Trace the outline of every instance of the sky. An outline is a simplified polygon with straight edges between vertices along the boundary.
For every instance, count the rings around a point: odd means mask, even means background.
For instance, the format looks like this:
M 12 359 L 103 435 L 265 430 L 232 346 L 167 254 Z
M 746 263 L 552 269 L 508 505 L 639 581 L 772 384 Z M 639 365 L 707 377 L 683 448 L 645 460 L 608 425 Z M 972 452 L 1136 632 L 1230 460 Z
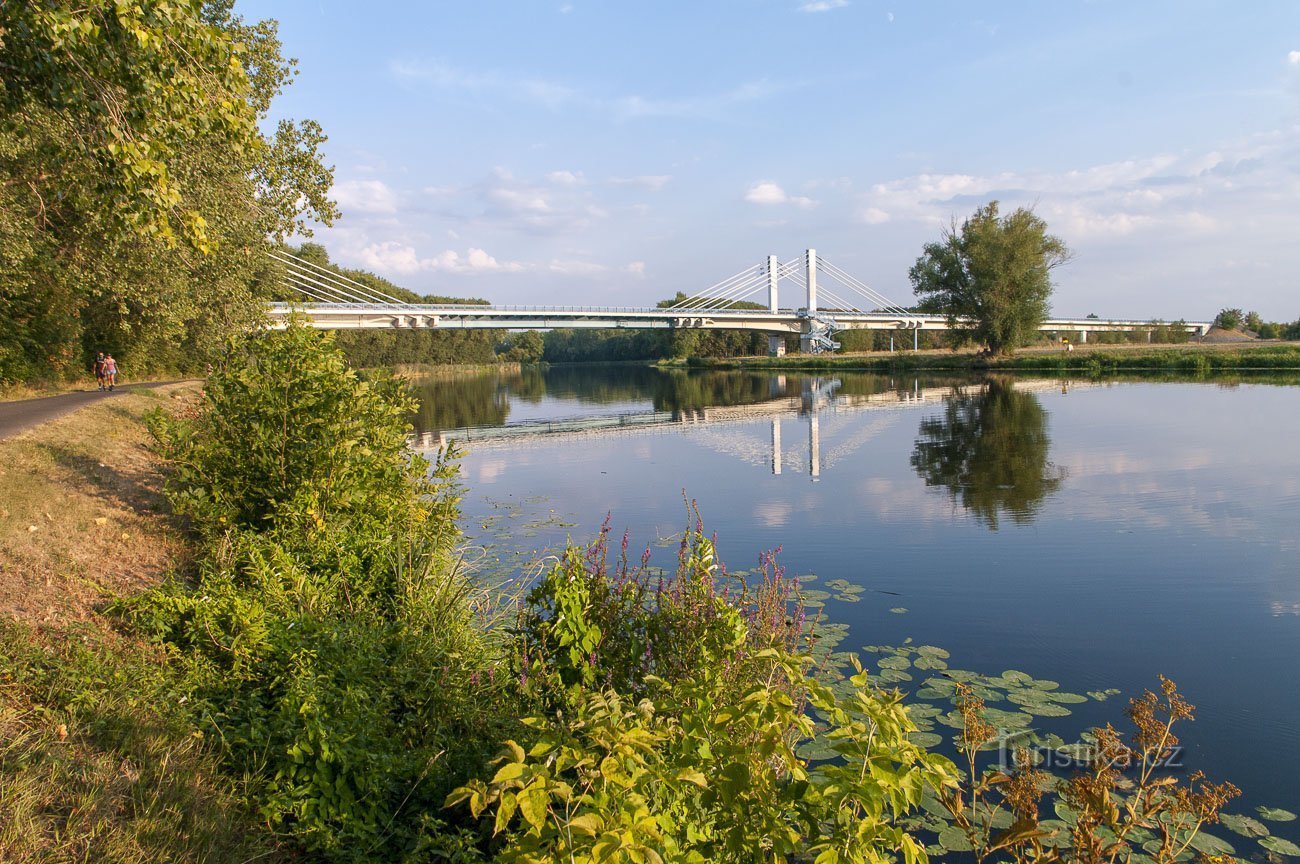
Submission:
M 1031 206 L 1075 254 L 1055 275 L 1055 315 L 1207 320 L 1226 306 L 1258 311 L 1269 321 L 1300 318 L 1300 4 L 1292 0 L 1237 2 L 817 0 L 554 0 L 395 2 L 248 0 L 235 7 L 247 19 L 277 18 L 286 54 L 299 59 L 297 78 L 276 103 L 272 118 L 312 118 L 324 125 L 342 218 L 315 233 L 337 263 L 373 271 L 417 292 L 533 304 L 649 305 L 680 290 L 690 295 L 775 254 L 785 262 L 809 248 L 898 303 L 914 302 L 907 272 L 926 244 L 993 198 L 1005 209 Z

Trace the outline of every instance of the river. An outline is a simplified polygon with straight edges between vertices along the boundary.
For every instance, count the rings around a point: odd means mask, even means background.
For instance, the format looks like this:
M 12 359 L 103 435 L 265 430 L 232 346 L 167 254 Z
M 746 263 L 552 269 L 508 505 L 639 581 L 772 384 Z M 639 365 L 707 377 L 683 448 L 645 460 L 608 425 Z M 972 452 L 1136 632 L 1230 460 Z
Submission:
M 1092 382 L 1017 378 L 921 378 L 842 373 L 822 377 L 606 366 L 446 376 L 420 383 L 419 446 L 431 449 L 452 438 L 462 443 L 465 531 L 510 568 L 571 538 L 587 542 L 605 521 L 669 567 L 692 499 L 732 570 L 752 568 L 763 550 L 778 548 L 789 572 L 806 575 L 827 620 L 848 625 L 842 648 L 911 643 L 943 646 L 952 666 L 994 675 L 1010 668 L 1092 696 L 1062 716 L 1034 719 L 1066 740 L 1107 719 L 1122 726 L 1125 701 L 1167 675 L 1198 708 L 1196 723 L 1184 728 L 1185 766 L 1237 783 L 1247 794 L 1229 809 L 1252 814 L 1258 804 L 1295 810 L 1300 801 L 1300 693 L 1295 670 L 1300 644 L 1300 380 Z M 1270 823 L 1276 835 L 1298 839 L 1300 822 Z

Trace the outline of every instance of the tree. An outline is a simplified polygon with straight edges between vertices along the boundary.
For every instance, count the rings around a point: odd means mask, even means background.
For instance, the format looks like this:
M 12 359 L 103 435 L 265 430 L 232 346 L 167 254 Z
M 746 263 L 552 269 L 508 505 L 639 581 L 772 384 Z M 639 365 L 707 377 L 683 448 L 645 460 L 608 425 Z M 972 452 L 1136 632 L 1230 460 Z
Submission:
M 316 123 L 282 121 L 262 132 L 272 102 L 292 77 L 293 62 L 282 57 L 274 21 L 247 23 L 232 14 L 230 0 L 89 0 L 83 3 L 0 3 L 0 381 L 56 376 L 82 365 L 97 350 L 113 350 L 133 373 L 153 368 L 199 368 L 228 333 L 251 325 L 261 313 L 255 290 L 267 240 L 304 230 L 307 218 L 327 223 L 337 214 L 328 194 L 333 172 L 323 165 L 319 149 L 325 137 Z
M 1245 318 L 1243 311 L 1239 308 L 1223 308 L 1214 320 L 1214 326 L 1227 330 L 1236 330 L 1241 326 Z
M 1029 342 L 1048 313 L 1048 302 L 1052 293 L 1051 271 L 1069 260 L 1070 253 L 1063 241 L 1047 233 L 1046 223 L 1025 207 L 1000 217 L 997 200 L 975 211 L 959 228 L 954 220 L 939 242 L 928 243 L 908 274 L 915 293 L 922 298 L 921 309 L 946 315 L 951 328 L 964 330 L 971 338 L 984 343 L 991 353 L 1006 353 Z

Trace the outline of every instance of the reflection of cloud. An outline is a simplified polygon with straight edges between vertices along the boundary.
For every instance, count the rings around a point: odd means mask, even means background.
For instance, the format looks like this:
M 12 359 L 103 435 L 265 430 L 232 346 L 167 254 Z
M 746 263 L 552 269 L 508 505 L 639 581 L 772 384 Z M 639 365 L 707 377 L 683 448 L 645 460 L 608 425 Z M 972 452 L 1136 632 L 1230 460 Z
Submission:
M 754 509 L 754 518 L 768 528 L 780 528 L 786 525 L 794 511 L 794 507 L 787 501 L 770 499 L 757 504 Z
M 503 459 L 481 461 L 477 467 L 477 482 L 487 484 L 493 483 L 504 474 L 508 466 L 507 460 Z

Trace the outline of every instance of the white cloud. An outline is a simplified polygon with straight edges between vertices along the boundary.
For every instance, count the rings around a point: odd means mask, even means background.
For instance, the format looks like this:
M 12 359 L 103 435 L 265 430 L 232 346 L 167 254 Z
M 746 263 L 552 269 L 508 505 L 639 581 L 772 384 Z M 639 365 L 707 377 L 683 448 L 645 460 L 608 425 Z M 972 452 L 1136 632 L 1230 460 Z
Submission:
M 574 185 L 580 185 L 585 181 L 581 172 L 573 172 L 566 170 L 552 171 L 546 175 L 546 179 L 553 184 L 569 186 Z
M 644 279 L 646 274 L 646 263 L 642 260 L 629 263 L 622 268 L 623 271 L 639 279 Z
M 335 184 L 331 192 L 344 213 L 358 213 L 388 215 L 396 213 L 398 204 L 397 194 L 380 180 L 353 180 Z
M 893 23 L 895 20 L 895 14 L 892 12 L 886 12 L 886 18 L 889 23 Z
M 553 273 L 568 276 L 590 277 L 607 273 L 609 269 L 606 265 L 584 260 L 568 260 L 554 259 L 546 265 L 546 269 Z
M 617 186 L 638 186 L 655 191 L 662 189 L 671 179 L 671 175 L 642 175 L 630 177 L 610 177 L 609 184 Z
M 1290 65 L 1296 66 L 1300 66 L 1300 51 L 1295 50 L 1288 52 L 1287 60 Z
M 891 217 L 886 211 L 873 207 L 868 207 L 860 214 L 862 221 L 868 224 L 873 225 L 883 224 L 890 221 Z
M 790 204 L 804 209 L 812 206 L 816 203 L 810 198 L 799 196 L 789 196 L 780 185 L 772 181 L 759 181 L 750 187 L 745 196 L 745 200 L 751 203 L 763 205 L 773 205 Z
M 802 3 L 799 8 L 801 12 L 810 13 L 824 12 L 849 5 L 849 0 L 807 0 L 807 2 Z
M 393 241 L 373 243 L 360 250 L 358 257 L 364 266 L 380 273 L 412 274 L 422 272 L 444 272 L 460 274 L 501 273 L 516 273 L 525 271 L 528 267 L 518 262 L 500 261 L 480 248 L 470 247 L 464 256 L 454 250 L 448 250 L 430 257 L 421 258 L 414 247 Z

